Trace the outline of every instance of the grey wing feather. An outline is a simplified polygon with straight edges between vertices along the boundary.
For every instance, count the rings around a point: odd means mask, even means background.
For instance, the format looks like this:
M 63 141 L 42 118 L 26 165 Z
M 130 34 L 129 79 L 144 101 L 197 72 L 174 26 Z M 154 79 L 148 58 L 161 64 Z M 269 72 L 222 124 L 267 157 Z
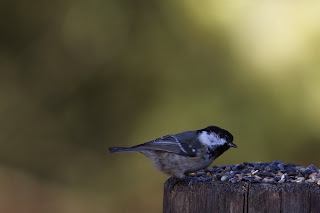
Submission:
M 160 151 L 164 151 L 174 153 L 185 156 L 193 157 L 197 156 L 197 155 L 202 147 L 201 143 L 199 141 L 195 141 L 196 135 L 193 135 L 196 133 L 190 132 L 185 132 L 185 133 L 173 135 L 169 135 L 161 137 L 155 140 L 139 145 L 142 148 L 152 150 Z

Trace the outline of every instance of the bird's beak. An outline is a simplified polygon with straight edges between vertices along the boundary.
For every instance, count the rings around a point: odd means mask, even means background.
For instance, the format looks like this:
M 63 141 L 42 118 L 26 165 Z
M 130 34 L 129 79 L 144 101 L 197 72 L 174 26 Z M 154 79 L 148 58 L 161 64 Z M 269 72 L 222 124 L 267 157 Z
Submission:
M 237 145 L 233 144 L 235 143 L 230 142 L 227 144 L 231 147 L 237 148 Z

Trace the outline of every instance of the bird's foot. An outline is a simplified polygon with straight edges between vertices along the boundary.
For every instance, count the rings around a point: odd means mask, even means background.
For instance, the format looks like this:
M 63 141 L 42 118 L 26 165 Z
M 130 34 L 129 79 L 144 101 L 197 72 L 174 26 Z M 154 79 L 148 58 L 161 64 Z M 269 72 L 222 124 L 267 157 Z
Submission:
M 184 179 L 189 180 L 190 180 L 188 186 L 189 190 L 190 189 L 192 185 L 198 182 L 203 182 L 210 181 L 212 180 L 212 176 L 206 177 L 207 178 L 194 177 L 188 176 Z
M 171 178 L 172 180 L 170 184 L 169 185 L 169 190 L 172 191 L 174 187 L 178 182 L 182 181 L 182 179 L 176 178 Z
M 187 176 L 183 178 L 172 178 L 172 180 L 170 184 L 169 185 L 169 190 L 173 190 L 174 186 L 179 182 L 187 180 L 188 182 L 189 180 L 188 186 L 189 190 L 192 186 L 192 185 L 198 182 L 203 182 L 210 181 L 212 180 L 212 176 L 211 176 L 204 178 L 188 176 Z

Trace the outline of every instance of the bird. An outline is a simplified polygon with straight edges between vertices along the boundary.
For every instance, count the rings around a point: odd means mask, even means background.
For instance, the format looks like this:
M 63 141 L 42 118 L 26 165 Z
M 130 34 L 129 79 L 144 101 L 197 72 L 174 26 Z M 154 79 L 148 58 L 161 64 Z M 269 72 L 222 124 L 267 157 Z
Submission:
M 135 152 L 140 152 L 149 158 L 155 168 L 168 175 L 176 178 L 174 182 L 170 185 L 175 185 L 177 181 L 190 180 L 189 186 L 199 181 L 207 181 L 212 179 L 212 177 L 203 178 L 188 176 L 189 173 L 195 172 L 208 167 L 212 164 L 212 162 L 231 147 L 237 148 L 237 145 L 233 143 L 233 136 L 230 132 L 217 126 L 210 126 L 198 130 L 186 131 L 181 133 L 166 135 L 151 141 L 130 147 L 110 147 L 109 149 L 110 153 Z

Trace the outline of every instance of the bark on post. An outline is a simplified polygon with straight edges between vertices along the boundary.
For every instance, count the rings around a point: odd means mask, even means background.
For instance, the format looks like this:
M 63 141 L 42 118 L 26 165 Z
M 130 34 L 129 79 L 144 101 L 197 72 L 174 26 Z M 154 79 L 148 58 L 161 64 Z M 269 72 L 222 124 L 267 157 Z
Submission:
M 282 213 L 320 213 L 320 185 L 309 183 L 296 184 L 298 183 L 279 183 L 275 184 L 261 183 L 250 183 L 244 182 L 234 183 L 218 181 L 214 182 L 212 181 L 194 184 L 189 190 L 187 182 L 178 182 L 171 191 L 168 187 L 173 180 L 172 177 L 164 183 L 164 190 L 163 213 L 203 213 L 207 212 L 232 213 L 255 213 L 259 212 Z

